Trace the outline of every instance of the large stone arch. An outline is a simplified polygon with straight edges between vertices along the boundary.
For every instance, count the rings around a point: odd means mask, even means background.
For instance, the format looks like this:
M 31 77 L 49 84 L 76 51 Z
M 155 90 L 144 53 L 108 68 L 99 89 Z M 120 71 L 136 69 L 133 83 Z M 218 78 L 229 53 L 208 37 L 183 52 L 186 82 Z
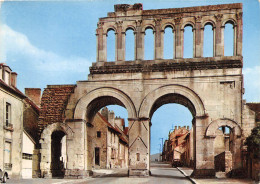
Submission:
M 95 89 L 91 91 L 85 95 L 81 98 L 79 100 L 76 106 L 74 113 L 74 119 L 85 119 L 88 105 L 94 100 L 100 97 L 104 97 L 108 96 L 109 97 L 113 97 L 119 100 L 124 106 L 127 109 L 129 118 L 134 118 L 137 116 L 135 107 L 132 101 L 129 96 L 128 96 L 123 92 L 117 89 L 108 87 L 104 87 L 96 89 Z
M 188 88 L 184 86 L 178 85 L 167 85 L 158 88 L 152 91 L 147 95 L 146 96 L 142 102 L 142 103 L 139 110 L 139 117 L 148 117 L 150 116 L 150 112 L 152 108 L 152 107 L 156 101 L 156 100 L 165 95 L 170 94 L 175 94 L 180 95 L 186 98 L 191 102 L 194 107 L 196 111 L 196 116 L 204 116 L 205 114 L 205 110 L 204 105 L 202 101 L 198 95 L 195 92 Z
M 242 131 L 240 126 L 234 121 L 226 118 L 222 118 L 224 119 L 218 119 L 211 122 L 207 128 L 205 134 L 208 137 L 215 137 L 216 135 L 216 131 L 219 127 L 226 126 L 230 128 L 234 134 L 234 135 L 239 136 L 243 135 L 242 134 Z

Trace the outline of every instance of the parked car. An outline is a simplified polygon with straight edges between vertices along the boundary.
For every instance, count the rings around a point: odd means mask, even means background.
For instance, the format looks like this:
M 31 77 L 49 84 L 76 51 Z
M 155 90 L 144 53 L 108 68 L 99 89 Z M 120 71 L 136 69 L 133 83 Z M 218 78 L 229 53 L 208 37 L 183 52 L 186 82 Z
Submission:
M 0 179 L 2 183 L 6 183 L 7 179 L 10 179 L 8 177 L 8 173 L 4 170 L 0 168 Z

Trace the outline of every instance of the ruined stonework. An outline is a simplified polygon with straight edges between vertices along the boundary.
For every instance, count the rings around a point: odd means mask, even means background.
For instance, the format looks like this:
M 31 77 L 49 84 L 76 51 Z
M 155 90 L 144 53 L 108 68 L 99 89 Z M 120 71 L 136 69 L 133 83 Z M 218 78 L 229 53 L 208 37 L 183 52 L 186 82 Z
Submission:
M 91 65 L 88 80 L 80 81 L 74 86 L 47 87 L 43 93 L 42 110 L 40 117 L 41 141 L 41 171 L 43 175 L 50 176 L 51 155 L 50 148 L 52 132 L 57 130 L 65 133 L 67 137 L 68 162 L 65 176 L 79 178 L 91 174 L 93 165 L 92 158 L 91 137 L 93 136 L 92 125 L 95 114 L 103 107 L 116 104 L 126 108 L 128 112 L 129 127 L 128 131 L 129 141 L 129 176 L 148 176 L 150 169 L 150 136 L 151 119 L 155 111 L 164 104 L 177 103 L 188 108 L 193 116 L 193 139 L 194 177 L 215 177 L 214 150 L 214 143 L 216 136 L 216 130 L 220 127 L 230 127 L 233 137 L 233 141 L 230 150 L 232 157 L 232 171 L 242 169 L 241 152 L 241 146 L 255 124 L 255 112 L 248 107 L 242 99 L 243 91 L 243 81 L 242 68 L 243 64 L 242 49 L 242 4 L 230 4 L 195 7 L 150 10 L 143 10 L 142 4 L 128 5 L 115 5 L 115 12 L 108 13 L 108 17 L 100 18 L 96 29 L 97 43 L 97 61 Z M 165 27 L 172 27 L 175 34 L 174 49 L 175 56 L 171 59 L 163 59 L 163 47 L 164 31 Z M 203 57 L 203 31 L 206 24 L 212 25 L 214 34 L 214 50 L 213 57 Z M 193 48 L 193 58 L 183 59 L 183 32 L 187 25 L 192 26 L 194 39 Z M 155 38 L 154 60 L 144 60 L 144 33 L 147 28 L 153 29 Z M 224 56 L 224 31 L 226 22 L 234 25 L 234 56 Z M 125 33 L 127 29 L 132 29 L 135 34 L 135 60 L 125 62 Z M 107 62 L 107 32 L 112 29 L 116 34 L 116 57 L 114 62 Z

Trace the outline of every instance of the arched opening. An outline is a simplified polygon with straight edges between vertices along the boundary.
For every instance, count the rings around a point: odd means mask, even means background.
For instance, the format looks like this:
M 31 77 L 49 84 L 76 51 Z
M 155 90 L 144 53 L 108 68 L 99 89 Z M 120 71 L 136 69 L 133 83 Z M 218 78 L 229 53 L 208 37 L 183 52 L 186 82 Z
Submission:
M 196 114 L 195 108 L 191 101 L 182 95 L 178 94 L 171 93 L 162 96 L 155 101 L 150 112 L 151 124 L 152 122 L 151 131 L 151 174 L 156 173 L 156 170 L 153 170 L 153 162 L 162 161 L 166 163 L 170 163 L 174 166 L 178 167 L 179 166 L 194 167 L 194 149 L 193 130 L 194 130 L 192 122 L 193 118 Z M 157 160 L 153 159 L 156 155 L 158 153 L 160 157 L 157 157 Z M 158 144 L 159 146 L 160 150 L 159 154 L 158 151 Z
M 207 23 L 204 28 L 204 37 L 203 52 L 203 56 L 206 57 L 213 57 L 214 55 L 213 51 L 214 47 L 213 44 L 214 46 L 214 38 L 213 25 L 211 23 Z
M 216 131 L 216 136 L 214 142 L 214 156 L 218 155 L 223 152 L 226 151 L 231 151 L 232 143 L 232 131 L 229 127 L 225 126 L 220 126 Z
M 184 47 L 183 45 L 184 50 L 183 52 L 184 54 L 184 58 L 193 58 L 193 44 L 194 40 L 193 31 L 193 26 L 191 24 L 187 24 L 186 26 L 185 24 L 184 31 Z
M 224 34 L 224 55 L 227 56 L 233 56 L 234 54 L 234 25 L 232 21 L 228 21 L 225 23 Z
M 126 30 L 125 46 L 125 60 L 129 61 L 130 60 L 134 60 L 135 58 L 135 39 L 134 30 L 130 28 Z
M 86 117 L 89 123 L 87 130 L 88 139 L 92 141 L 88 145 L 89 154 L 88 157 L 92 160 L 91 164 L 93 169 L 101 169 L 124 168 L 128 168 L 128 143 L 127 128 L 128 124 L 126 120 L 128 115 L 127 111 L 123 103 L 118 99 L 114 97 L 110 96 L 102 96 L 95 99 L 91 101 L 87 107 Z
M 229 173 L 232 169 L 233 164 L 232 158 L 234 153 L 233 150 L 233 146 L 234 134 L 231 128 L 227 126 L 221 126 L 216 130 L 215 134 L 216 136 L 214 140 L 214 158 L 216 174 L 218 177 L 219 173 L 222 173 L 229 174 Z
M 107 61 L 115 61 L 115 52 L 116 44 L 115 31 L 113 29 L 109 29 L 107 33 Z
M 62 131 L 54 131 L 51 135 L 51 169 L 52 177 L 59 177 L 63 178 L 65 173 L 65 169 L 67 160 L 66 140 L 66 134 Z
M 163 51 L 164 55 L 164 59 L 173 59 L 174 57 L 174 35 L 173 28 L 170 26 L 166 26 L 165 30 L 164 31 L 164 53 Z
M 151 27 L 147 27 L 145 30 L 144 45 L 144 52 L 145 60 L 153 60 L 154 58 L 154 36 L 153 29 Z

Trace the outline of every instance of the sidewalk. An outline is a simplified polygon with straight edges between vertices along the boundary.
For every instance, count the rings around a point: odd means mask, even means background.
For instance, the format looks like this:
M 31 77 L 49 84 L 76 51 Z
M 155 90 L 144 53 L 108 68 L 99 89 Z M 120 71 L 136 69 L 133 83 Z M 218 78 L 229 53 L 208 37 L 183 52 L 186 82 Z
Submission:
M 177 169 L 181 172 L 187 177 L 190 179 L 193 184 L 260 184 L 255 182 L 250 179 L 243 179 L 225 178 L 221 178 L 203 179 L 194 179 L 190 177 L 190 176 L 193 171 L 191 168 L 183 167 L 177 167 Z

